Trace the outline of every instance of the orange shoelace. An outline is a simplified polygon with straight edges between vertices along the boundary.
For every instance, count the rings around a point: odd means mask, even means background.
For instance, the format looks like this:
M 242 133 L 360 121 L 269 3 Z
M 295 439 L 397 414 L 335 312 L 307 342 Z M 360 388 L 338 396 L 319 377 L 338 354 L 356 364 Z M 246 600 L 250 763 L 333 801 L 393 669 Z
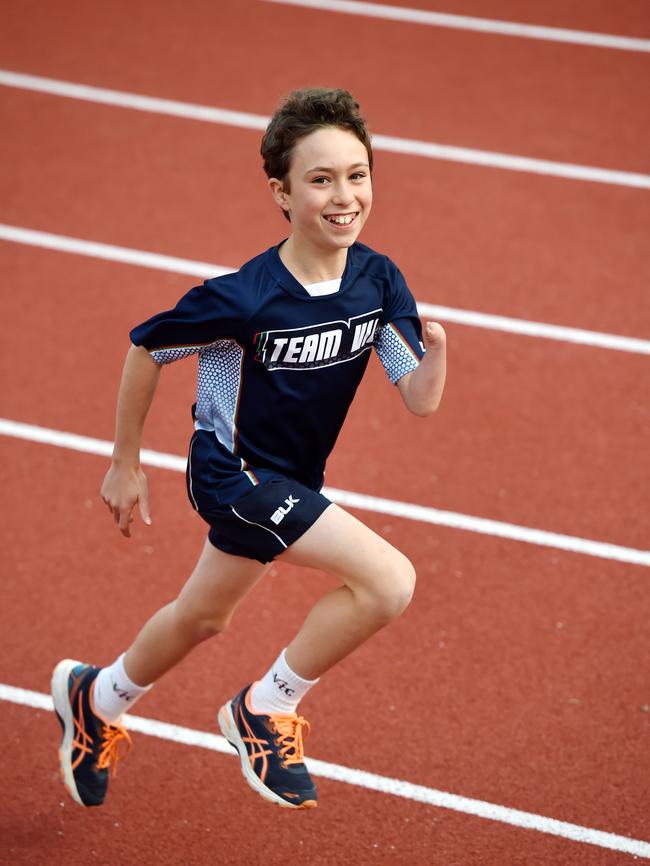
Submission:
M 102 731 L 102 748 L 97 761 L 97 769 L 111 768 L 111 775 L 115 776 L 117 769 L 117 763 L 127 755 L 131 748 L 131 739 L 126 729 L 120 726 L 114 726 L 104 725 Z
M 304 754 L 303 735 L 303 728 L 305 737 L 309 734 L 310 724 L 301 716 L 293 716 L 271 715 L 271 719 L 277 733 L 276 744 L 280 746 L 279 753 L 285 765 L 303 763 Z

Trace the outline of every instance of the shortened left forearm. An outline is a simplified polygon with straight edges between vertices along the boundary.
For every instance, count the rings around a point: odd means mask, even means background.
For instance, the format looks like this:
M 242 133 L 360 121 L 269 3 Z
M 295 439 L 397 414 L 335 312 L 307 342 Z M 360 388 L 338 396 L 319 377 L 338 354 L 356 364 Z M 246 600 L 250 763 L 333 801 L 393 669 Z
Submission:
M 402 396 L 407 407 L 414 414 L 421 416 L 430 415 L 438 409 L 443 395 L 446 375 L 446 339 L 445 332 L 438 323 L 427 323 L 425 331 L 426 352 L 416 369 L 406 376 L 398 383 Z

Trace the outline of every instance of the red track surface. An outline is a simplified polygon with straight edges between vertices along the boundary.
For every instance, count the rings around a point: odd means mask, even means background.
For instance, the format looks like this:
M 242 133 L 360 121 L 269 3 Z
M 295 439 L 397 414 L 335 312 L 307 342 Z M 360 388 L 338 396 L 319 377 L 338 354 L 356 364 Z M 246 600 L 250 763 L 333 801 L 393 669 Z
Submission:
M 648 805 L 647 624 L 650 613 L 647 569 L 366 513 L 360 516 L 411 556 L 420 577 L 417 598 L 404 617 L 324 678 L 304 709 L 315 725 L 308 749 L 315 757 L 638 839 L 649 839 Z M 67 3 L 65 19 L 52 4 L 6 2 L 0 45 L 0 67 L 146 94 L 269 114 L 284 91 L 310 82 L 341 83 L 356 92 L 376 132 L 648 173 L 647 55 L 455 32 L 251 2 L 193 3 Z M 450 378 L 443 409 L 433 421 L 407 417 L 376 363 L 372 365 L 327 471 L 332 486 L 640 548 L 648 548 L 648 361 L 641 356 L 450 326 Z M 320 781 L 322 803 L 314 815 L 287 815 L 255 798 L 226 757 L 140 736 L 102 811 L 88 814 L 66 799 L 55 768 L 56 729 L 51 715 L 2 702 L 5 791 L 12 793 L 0 823 L 7 863 L 134 864 L 280 863 L 296 857 L 306 864 L 625 864 L 632 857 L 335 783 Z M 382 153 L 377 156 L 376 207 L 364 240 L 396 258 L 420 300 L 649 338 L 650 209 L 645 191 L 539 177 Z M 284 229 L 266 194 L 257 154 L 259 134 L 2 88 L 1 222 L 234 266 L 279 239 Z M 105 663 L 130 641 L 144 618 L 177 592 L 205 533 L 186 502 L 182 475 L 150 469 L 155 525 L 127 542 L 113 531 L 96 492 L 106 465 L 101 458 L 6 438 L 0 441 L 3 462 L 5 590 L 0 619 L 6 643 L 0 662 L 0 682 L 44 692 L 54 663 L 66 654 Z M 191 278 L 3 243 L 5 294 L 0 332 L 4 353 L 0 417 L 110 439 L 118 378 L 131 324 L 174 302 Z M 210 731 L 219 701 L 265 669 L 327 582 L 317 574 L 281 566 L 245 602 L 231 630 L 167 677 L 137 708 L 143 715 Z M 650 34 L 639 4 L 538 4 L 524 12 L 507 0 L 445 3 L 445 11 L 639 36 Z M 167 369 L 146 432 L 146 446 L 182 455 L 189 437 L 194 367 L 190 361 Z

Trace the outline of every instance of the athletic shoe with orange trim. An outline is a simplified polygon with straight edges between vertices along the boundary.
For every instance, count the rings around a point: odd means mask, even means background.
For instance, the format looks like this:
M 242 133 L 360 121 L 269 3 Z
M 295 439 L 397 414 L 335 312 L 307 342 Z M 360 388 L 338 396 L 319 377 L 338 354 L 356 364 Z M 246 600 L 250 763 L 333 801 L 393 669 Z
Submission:
M 309 723 L 297 714 L 283 715 L 253 714 L 249 702 L 250 686 L 246 686 L 241 693 L 223 706 L 218 713 L 218 722 L 224 736 L 239 754 L 242 772 L 249 785 L 264 798 L 284 807 L 296 809 L 314 808 L 318 805 L 316 789 L 303 761 L 303 737 L 309 732 Z
M 74 800 L 82 806 L 100 806 L 105 799 L 109 780 L 109 767 L 115 775 L 117 761 L 124 757 L 131 747 L 131 740 L 127 732 L 122 726 L 108 723 L 94 711 L 92 696 L 94 683 L 100 668 L 65 658 L 56 667 L 52 675 L 51 689 L 55 712 L 63 730 L 59 753 L 60 770 L 65 787 Z

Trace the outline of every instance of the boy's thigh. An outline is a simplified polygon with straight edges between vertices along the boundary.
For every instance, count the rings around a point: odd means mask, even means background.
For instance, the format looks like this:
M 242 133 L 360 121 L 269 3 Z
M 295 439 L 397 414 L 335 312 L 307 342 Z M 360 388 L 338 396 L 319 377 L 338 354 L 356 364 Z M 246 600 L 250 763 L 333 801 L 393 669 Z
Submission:
M 210 541 L 206 540 L 203 550 L 192 573 L 179 593 L 178 602 L 183 608 L 196 608 L 227 609 L 235 606 L 257 582 L 269 568 L 269 564 L 263 564 L 254 559 L 229 554 L 213 546 Z
M 390 580 L 397 571 L 409 576 L 412 572 L 412 566 L 404 555 L 380 536 L 352 515 L 335 504 L 331 504 L 318 519 L 279 559 L 296 565 L 312 567 L 325 571 L 337 577 L 352 588 L 374 585 L 385 579 Z

